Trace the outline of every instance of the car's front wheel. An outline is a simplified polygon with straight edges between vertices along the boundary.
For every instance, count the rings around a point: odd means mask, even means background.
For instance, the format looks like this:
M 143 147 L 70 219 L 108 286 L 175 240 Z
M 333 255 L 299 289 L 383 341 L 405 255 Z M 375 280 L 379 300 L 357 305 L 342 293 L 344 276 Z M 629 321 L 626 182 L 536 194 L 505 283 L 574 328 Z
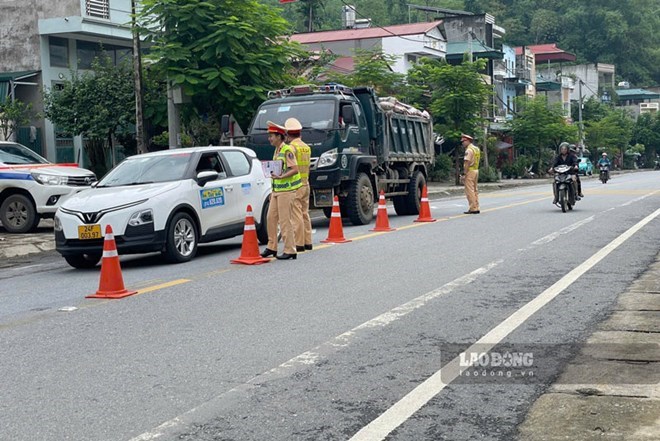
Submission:
M 89 269 L 93 268 L 97 265 L 103 255 L 94 253 L 92 254 L 81 254 L 77 255 L 65 256 L 65 259 L 68 264 L 74 268 L 79 269 Z
M 195 256 L 198 244 L 198 236 L 195 223 L 190 215 L 184 212 L 181 212 L 174 215 L 170 222 L 167 230 L 166 245 L 163 254 L 166 260 L 172 263 L 180 263 L 189 261 Z
M 0 206 L 0 220 L 8 233 L 27 233 L 35 230 L 40 220 L 34 204 L 30 198 L 22 194 L 14 194 L 7 197 Z

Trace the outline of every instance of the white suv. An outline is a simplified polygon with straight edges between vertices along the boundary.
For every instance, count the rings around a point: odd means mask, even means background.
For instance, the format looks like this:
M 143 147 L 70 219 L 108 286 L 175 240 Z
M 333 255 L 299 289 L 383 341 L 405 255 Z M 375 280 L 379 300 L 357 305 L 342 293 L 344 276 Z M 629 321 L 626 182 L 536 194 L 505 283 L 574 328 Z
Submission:
M 129 157 L 112 170 L 96 185 L 68 199 L 57 211 L 54 225 L 57 250 L 72 267 L 89 268 L 97 264 L 102 255 L 105 226 L 111 224 L 119 254 L 142 253 L 160 251 L 169 262 L 185 262 L 194 257 L 199 243 L 206 243 L 243 234 L 247 205 L 252 206 L 260 242 L 267 242 L 266 217 L 272 181 L 265 176 L 261 163 L 252 150 L 239 147 L 194 147 L 156 152 Z
M 20 144 L 12 142 L 0 141 L 0 221 L 8 233 L 25 233 L 35 230 L 41 218 L 52 218 L 58 207 L 66 198 L 88 187 L 97 180 L 93 172 L 85 169 L 79 168 L 77 164 L 53 164 L 26 147 Z

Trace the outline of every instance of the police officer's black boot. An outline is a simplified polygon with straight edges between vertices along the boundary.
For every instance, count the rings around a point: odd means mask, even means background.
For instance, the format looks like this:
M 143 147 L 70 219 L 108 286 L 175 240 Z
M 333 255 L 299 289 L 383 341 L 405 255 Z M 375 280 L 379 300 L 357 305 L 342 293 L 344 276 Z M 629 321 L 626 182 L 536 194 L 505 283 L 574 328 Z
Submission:
M 271 256 L 275 256 L 277 255 L 277 251 L 271 250 L 267 248 L 261 253 L 260 252 L 261 257 L 266 258 Z

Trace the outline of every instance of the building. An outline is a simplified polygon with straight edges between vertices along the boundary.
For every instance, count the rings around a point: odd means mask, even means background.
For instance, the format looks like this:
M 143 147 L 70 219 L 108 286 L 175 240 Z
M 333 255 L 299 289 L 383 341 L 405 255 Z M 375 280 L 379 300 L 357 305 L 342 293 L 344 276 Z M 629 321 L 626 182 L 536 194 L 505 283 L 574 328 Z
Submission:
M 636 117 L 644 113 L 656 113 L 660 108 L 660 93 L 649 90 L 634 88 L 615 89 L 618 100 L 618 105 L 627 109 Z
M 290 39 L 304 45 L 310 51 L 328 51 L 337 56 L 339 63 L 335 62 L 337 70 L 343 71 L 352 70 L 352 61 L 346 60 L 355 56 L 358 51 L 379 51 L 397 57 L 396 61 L 391 67 L 394 72 L 405 74 L 420 57 L 439 58 L 445 58 L 447 49 L 447 43 L 440 27 L 441 21 L 429 22 L 390 26 L 382 28 L 357 28 L 329 31 L 294 34 Z
M 38 112 L 43 111 L 42 93 L 58 86 L 64 80 L 70 77 L 70 72 L 89 69 L 94 58 L 105 51 L 116 63 L 132 55 L 131 10 L 131 0 L 26 0 L 21 2 L 2 2 L 2 13 L 0 17 L 0 29 L 7 30 L 0 40 L 0 51 L 3 61 L 0 67 L 0 100 L 14 99 L 32 103 Z M 61 135 L 47 119 L 33 120 L 31 127 L 19 128 L 16 139 L 54 162 L 83 162 L 82 141 L 78 136 L 74 139 Z

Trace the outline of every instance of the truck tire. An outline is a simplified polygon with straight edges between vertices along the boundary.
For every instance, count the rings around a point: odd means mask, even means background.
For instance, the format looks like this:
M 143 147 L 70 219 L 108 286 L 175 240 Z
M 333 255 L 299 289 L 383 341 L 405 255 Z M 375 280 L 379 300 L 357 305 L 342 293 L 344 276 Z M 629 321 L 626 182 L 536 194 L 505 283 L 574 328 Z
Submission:
M 34 231 L 39 224 L 40 218 L 36 211 L 36 207 L 30 198 L 25 195 L 16 193 L 11 195 L 6 198 L 0 207 L 0 221 L 7 232 L 15 234 L 26 233 Z
M 347 216 L 353 225 L 365 225 L 370 223 L 373 218 L 374 202 L 374 191 L 370 179 L 364 172 L 360 172 L 352 183 L 349 189 L 347 198 L 344 200 L 344 204 Z
M 418 215 L 420 210 L 421 198 L 422 190 L 426 183 L 424 175 L 419 170 L 413 172 L 412 176 L 408 184 L 408 194 L 394 198 L 394 204 L 395 210 L 398 215 Z
M 322 209 L 324 216 L 328 219 L 332 218 L 331 217 L 332 211 L 332 207 L 323 207 Z

